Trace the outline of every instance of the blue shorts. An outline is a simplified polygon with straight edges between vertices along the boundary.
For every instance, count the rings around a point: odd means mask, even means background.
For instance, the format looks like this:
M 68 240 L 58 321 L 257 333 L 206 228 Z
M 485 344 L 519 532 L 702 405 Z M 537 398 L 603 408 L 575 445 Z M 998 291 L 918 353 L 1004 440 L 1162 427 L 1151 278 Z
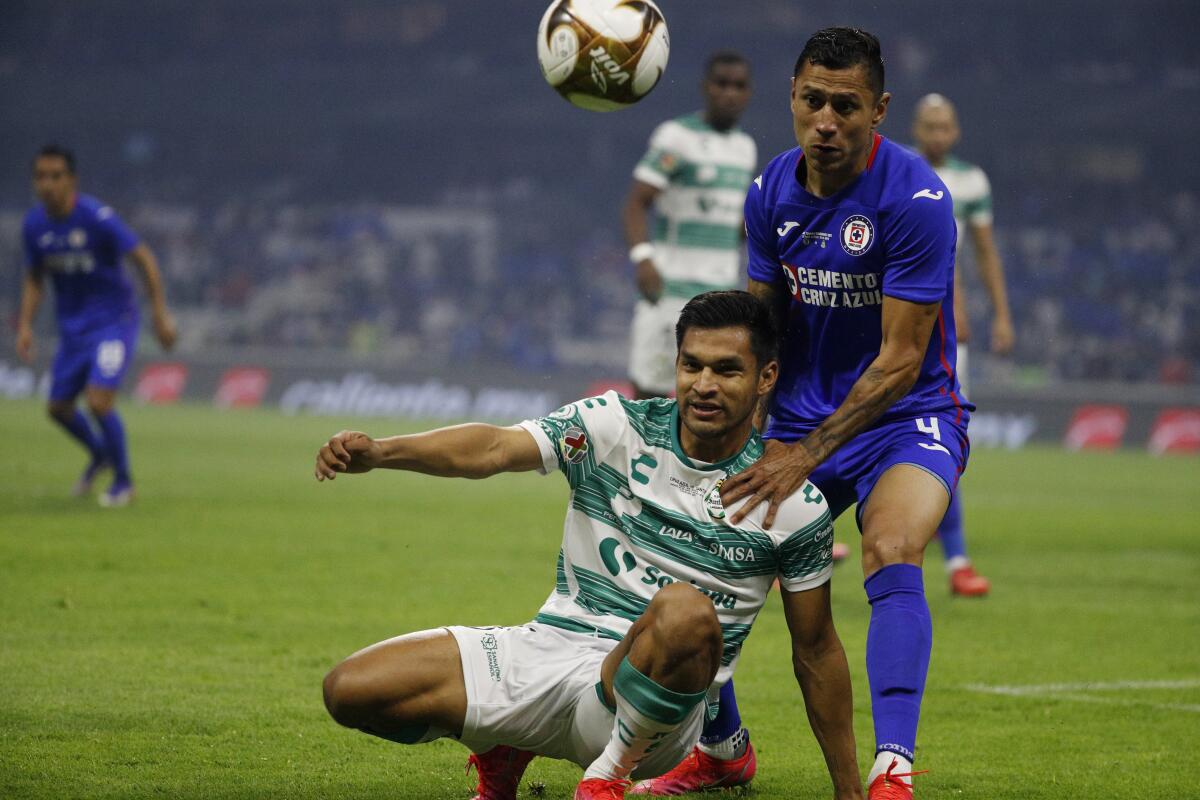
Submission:
M 820 465 L 809 477 L 825 496 L 832 514 L 836 518 L 852 504 L 858 503 L 857 520 L 861 530 L 861 515 L 866 499 L 883 473 L 894 465 L 907 464 L 923 469 L 939 481 L 951 497 L 956 489 L 959 477 L 965 469 L 969 453 L 969 443 L 965 425 L 955 422 L 957 412 L 950 411 L 887 422 L 859 434 Z
M 76 337 L 63 337 L 52 365 L 52 380 L 49 397 L 53 401 L 69 401 L 75 399 L 88 385 L 115 390 L 123 378 L 134 355 L 138 333 L 138 324 L 125 323 L 107 327 Z

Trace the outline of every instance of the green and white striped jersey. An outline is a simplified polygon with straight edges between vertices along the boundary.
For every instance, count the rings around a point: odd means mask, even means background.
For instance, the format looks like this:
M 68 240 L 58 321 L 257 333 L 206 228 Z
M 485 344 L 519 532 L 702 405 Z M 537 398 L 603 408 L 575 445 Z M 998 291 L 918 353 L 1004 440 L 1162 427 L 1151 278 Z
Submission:
M 661 190 L 656 202 L 657 222 L 652 238 L 656 247 L 655 264 L 664 279 L 664 294 L 688 298 L 707 290 L 735 288 L 740 282 L 743 207 L 747 190 L 757 167 L 757 150 L 752 138 L 737 128 L 721 133 L 707 124 L 699 112 L 662 123 L 652 133 L 648 151 L 634 170 L 634 178 Z
M 718 494 L 723 479 L 750 466 L 763 452 L 762 440 L 755 432 L 738 454 L 712 465 L 692 462 L 679 445 L 677 403 L 670 399 L 629 401 L 611 391 L 601 396 L 578 401 L 542 418 L 521 423 L 540 445 L 544 472 L 562 471 L 571 490 L 554 588 L 535 621 L 591 636 L 621 640 L 659 588 L 674 582 L 691 583 L 711 599 L 724 633 L 724 657 L 709 699 L 731 676 L 742 646 L 775 578 L 789 591 L 804 591 L 824 585 L 832 575 L 832 521 L 825 498 L 810 482 L 781 505 L 772 529 L 761 527 L 767 505 L 762 504 L 736 527 L 731 526 Z
M 947 187 L 953 200 L 953 210 L 958 230 L 958 236 L 961 242 L 964 226 L 991 225 L 993 221 L 990 184 L 985 172 L 980 167 L 950 156 L 941 166 L 933 167 L 934 171 Z

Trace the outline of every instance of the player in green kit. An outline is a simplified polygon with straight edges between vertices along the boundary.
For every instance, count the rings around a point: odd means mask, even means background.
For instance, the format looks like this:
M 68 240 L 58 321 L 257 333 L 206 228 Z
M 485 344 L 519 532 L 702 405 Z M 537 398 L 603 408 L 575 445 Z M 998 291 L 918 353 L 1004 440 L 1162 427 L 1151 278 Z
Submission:
M 652 134 L 647 152 L 635 168 L 633 182 L 621 214 L 640 297 L 632 321 L 629 373 L 637 399 L 667 395 L 674 389 L 675 323 L 685 302 L 703 291 L 735 288 L 741 281 L 742 202 L 757 165 L 757 148 L 752 138 L 736 126 L 752 95 L 750 69 L 745 57 L 730 51 L 720 51 L 709 57 L 701 87 L 705 100 L 705 110 L 663 122 Z M 652 232 L 647 221 L 653 210 L 655 222 Z
M 772 525 L 764 526 L 765 506 L 730 524 L 740 505 L 722 506 L 721 483 L 756 462 L 764 447 L 751 422 L 757 405 L 774 387 L 778 369 L 774 329 L 766 306 L 745 291 L 703 293 L 685 305 L 677 325 L 676 400 L 629 401 L 612 392 L 573 403 L 545 417 L 510 427 L 471 424 L 376 440 L 360 432 L 339 432 L 318 451 L 315 474 L 319 481 L 382 467 L 449 477 L 485 478 L 502 472 L 562 472 L 571 489 L 554 587 L 534 620 L 521 626 L 484 628 L 452 626 L 388 639 L 350 656 L 327 675 L 324 685 L 325 705 L 338 723 L 405 745 L 453 737 L 474 751 L 468 762 L 480 771 L 477 800 L 514 799 L 523 772 L 534 755 L 568 759 L 585 769 L 575 800 L 623 799 L 632 778 L 651 778 L 669 771 L 692 750 L 776 578 L 792 640 L 793 666 L 838 798 L 862 798 L 852 725 L 851 688 L 846 657 L 833 625 L 830 604 L 832 522 L 825 499 L 810 483 L 782 504 Z
M 987 176 L 981 168 L 955 157 L 951 152 L 959 139 L 960 133 L 955 106 L 941 94 L 928 94 L 917 103 L 913 127 L 914 142 L 917 149 L 945 184 L 952 198 L 961 254 L 964 233 L 969 234 L 981 280 L 987 292 L 993 311 L 990 342 L 993 353 L 1003 355 L 1012 351 L 1014 332 L 1002 263 L 993 238 L 991 189 Z M 960 498 L 956 492 L 937 532 L 943 550 L 952 593 L 961 596 L 985 596 L 990 588 L 989 581 L 977 573 L 967 555 Z M 970 397 L 968 381 L 968 347 L 971 333 L 961 271 L 955 270 L 954 307 L 957 329 L 957 370 L 964 395 Z

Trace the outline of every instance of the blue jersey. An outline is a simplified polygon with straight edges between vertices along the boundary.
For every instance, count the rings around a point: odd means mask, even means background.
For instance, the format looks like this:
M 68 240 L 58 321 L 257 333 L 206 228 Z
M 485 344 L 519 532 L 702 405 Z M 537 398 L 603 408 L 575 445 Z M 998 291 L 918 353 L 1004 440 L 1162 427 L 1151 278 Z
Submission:
M 137 308 L 133 288 L 123 268 L 123 256 L 138 245 L 139 239 L 118 217 L 113 210 L 93 197 L 80 194 L 67 218 L 52 218 L 41 205 L 29 211 L 24 220 L 23 239 L 27 266 L 31 270 L 49 274 L 54 286 L 57 322 L 62 337 L 77 337 L 104 327 L 125 322 L 137 323 Z
M 776 286 L 792 298 L 781 355 L 781 372 L 774 397 L 767 436 L 793 439 L 808 433 L 836 410 L 880 350 L 882 338 L 882 305 L 884 295 L 916 303 L 943 303 L 916 382 L 907 395 L 890 407 L 876 424 L 927 413 L 950 411 L 955 420 L 965 425 L 967 412 L 973 408 L 963 400 L 955 371 L 956 358 L 953 289 L 956 231 L 951 197 L 940 179 L 920 157 L 876 134 L 867 169 L 848 186 L 829 198 L 816 198 L 804 188 L 802 152 L 797 148 L 775 157 L 749 189 L 745 206 L 749 278 Z

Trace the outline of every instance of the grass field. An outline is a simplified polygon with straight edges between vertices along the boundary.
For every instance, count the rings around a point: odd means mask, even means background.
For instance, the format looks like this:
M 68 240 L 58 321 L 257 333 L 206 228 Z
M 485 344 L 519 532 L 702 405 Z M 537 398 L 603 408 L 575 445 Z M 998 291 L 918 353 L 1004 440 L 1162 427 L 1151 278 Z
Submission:
M 319 485 L 310 476 L 315 448 L 342 426 L 389 434 L 402 426 L 378 420 L 287 418 L 271 412 L 222 413 L 200 408 L 126 408 L 140 500 L 127 510 L 105 510 L 67 496 L 83 456 L 30 402 L 0 401 L 0 434 L 9 470 L 0 490 L 0 798 L 130 797 L 465 798 L 473 785 L 463 774 L 466 752 L 453 742 L 406 748 L 341 729 L 326 717 L 320 698 L 320 678 L 333 663 L 359 647 L 394 634 L 451 623 L 510 624 L 528 620 L 552 587 L 566 487 L 561 479 L 511 475 L 476 484 L 383 472 Z M 926 571 L 936 642 L 919 739 L 920 798 L 1200 798 L 1200 459 L 1031 450 L 1015 453 L 978 450 L 964 483 L 972 552 L 996 588 L 982 602 L 950 599 L 937 562 Z M 759 777 L 748 797 L 826 798 L 829 786 L 792 677 L 781 610 L 772 600 L 747 644 L 737 679 L 742 710 L 760 754 Z M 869 765 L 872 740 L 863 652 L 868 612 L 855 566 L 842 566 L 834 578 L 835 615 L 853 671 L 860 764 Z M 550 798 L 569 798 L 580 772 L 569 763 L 538 760 L 526 775 Z M 839 525 L 839 537 L 858 546 L 848 514 Z

